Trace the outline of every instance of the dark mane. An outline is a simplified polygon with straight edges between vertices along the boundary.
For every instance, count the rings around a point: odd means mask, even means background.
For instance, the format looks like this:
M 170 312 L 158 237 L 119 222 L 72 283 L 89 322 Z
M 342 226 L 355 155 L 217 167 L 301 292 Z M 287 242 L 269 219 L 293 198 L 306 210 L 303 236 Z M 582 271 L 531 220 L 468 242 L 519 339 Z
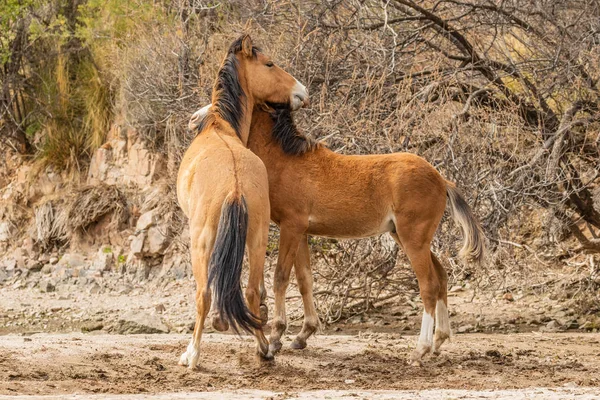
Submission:
M 291 111 L 288 107 L 284 108 L 275 108 L 275 110 L 271 112 L 271 117 L 274 123 L 272 130 L 272 136 L 279 144 L 284 152 L 291 155 L 301 155 L 314 150 L 322 145 L 313 139 L 307 137 L 298 131 L 293 119 Z
M 218 76 L 213 90 L 215 94 L 214 103 L 214 111 L 233 128 L 239 138 L 241 138 L 240 129 L 241 118 L 246 99 L 246 95 L 240 84 L 238 72 L 239 63 L 236 54 L 242 50 L 242 42 L 245 36 L 242 36 L 233 42 L 229 49 L 225 60 L 218 73 Z M 252 52 L 255 58 L 260 49 L 254 46 Z M 198 128 L 199 133 L 207 124 L 201 123 Z

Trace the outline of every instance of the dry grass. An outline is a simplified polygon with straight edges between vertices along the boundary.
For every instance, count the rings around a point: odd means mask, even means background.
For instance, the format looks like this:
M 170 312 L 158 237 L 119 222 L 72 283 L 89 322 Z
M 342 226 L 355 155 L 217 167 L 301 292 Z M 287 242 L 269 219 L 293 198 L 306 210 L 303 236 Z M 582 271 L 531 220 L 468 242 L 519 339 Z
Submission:
M 106 229 L 119 231 L 128 218 L 130 209 L 126 195 L 121 189 L 113 185 L 102 185 L 80 187 L 59 200 L 55 199 L 46 201 L 35 208 L 36 241 L 45 248 L 57 245 L 62 246 L 66 245 L 74 235 L 84 232 L 93 224 L 97 222 L 106 215 L 111 215 L 111 222 Z

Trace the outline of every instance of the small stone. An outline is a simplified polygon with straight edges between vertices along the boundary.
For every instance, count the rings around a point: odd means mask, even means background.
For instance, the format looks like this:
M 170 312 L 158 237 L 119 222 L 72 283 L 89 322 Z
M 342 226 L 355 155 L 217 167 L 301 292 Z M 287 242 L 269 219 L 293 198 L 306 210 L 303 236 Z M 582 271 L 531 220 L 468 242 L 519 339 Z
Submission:
M 101 286 L 96 282 L 94 282 L 88 289 L 88 294 L 95 295 L 95 294 L 99 294 L 101 290 Z
M 85 266 L 86 262 L 85 257 L 79 254 L 73 253 L 67 253 L 63 255 L 63 257 L 58 261 L 59 265 L 61 265 L 72 268 L 83 267 Z
M 465 333 L 473 330 L 474 329 L 473 325 L 469 324 L 467 324 L 459 327 L 457 331 L 459 333 Z
M 55 290 L 55 285 L 49 280 L 42 280 L 40 283 L 40 291 L 45 293 L 54 292 Z
M 155 311 L 161 313 L 165 312 L 166 310 L 166 306 L 165 308 L 164 304 L 159 304 L 155 306 Z
M 49 263 L 53 265 L 57 264 L 59 260 L 58 257 L 54 256 L 49 258 Z
M 582 324 L 578 326 L 580 327 L 577 328 L 585 330 L 592 329 L 592 323 L 590 321 L 586 321 Z
M 169 331 L 168 327 L 164 325 L 158 316 L 144 312 L 136 311 L 129 311 L 122 316 L 113 328 L 118 334 L 140 334 L 163 333 L 168 333 Z
M 456 285 L 451 287 L 450 292 L 452 292 L 452 293 L 464 291 L 464 289 L 463 287 L 459 285 Z
M 26 268 L 31 272 L 38 272 L 42 270 L 43 264 L 36 260 L 28 260 Z
M 165 225 L 160 227 L 152 227 L 148 230 L 147 235 L 147 241 L 148 251 L 151 255 L 158 254 L 163 254 L 164 250 L 168 247 L 167 229 Z
M 560 330 L 560 325 L 557 321 L 553 320 L 549 322 L 548 322 L 545 327 L 541 328 L 545 331 L 550 332 L 555 332 L 559 330 Z
M 138 220 L 136 224 L 136 230 L 138 231 L 142 231 L 146 230 L 152 226 L 155 225 L 157 218 L 157 211 L 155 210 L 151 210 L 141 215 Z
M 508 292 L 509 293 L 505 293 L 502 298 L 507 301 L 512 302 L 514 301 L 514 297 L 513 297 L 512 293 Z
M 131 241 L 130 248 L 133 255 L 137 257 L 141 257 L 143 253 L 144 244 L 145 238 L 145 233 L 144 235 L 143 233 L 138 235 Z
M 110 271 L 112 266 L 114 263 L 114 255 L 111 248 L 108 246 L 102 246 L 99 250 L 94 259 L 93 266 L 94 271 Z
M 347 379 L 343 382 L 346 384 L 351 384 L 355 383 L 355 380 L 353 379 Z
M 53 268 L 51 264 L 47 264 L 43 266 L 41 270 L 42 273 L 47 275 L 51 273 Z
M 84 333 L 101 330 L 104 328 L 103 324 L 98 322 L 94 322 L 82 326 L 80 330 Z

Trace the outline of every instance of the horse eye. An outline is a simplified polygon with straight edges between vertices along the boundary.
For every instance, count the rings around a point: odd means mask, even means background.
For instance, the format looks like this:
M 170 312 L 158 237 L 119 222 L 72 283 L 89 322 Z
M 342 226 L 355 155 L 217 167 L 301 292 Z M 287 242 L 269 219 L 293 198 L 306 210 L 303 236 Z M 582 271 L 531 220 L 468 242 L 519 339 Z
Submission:
M 267 62 L 265 65 L 270 68 L 274 66 L 274 63 L 270 61 L 271 62 Z

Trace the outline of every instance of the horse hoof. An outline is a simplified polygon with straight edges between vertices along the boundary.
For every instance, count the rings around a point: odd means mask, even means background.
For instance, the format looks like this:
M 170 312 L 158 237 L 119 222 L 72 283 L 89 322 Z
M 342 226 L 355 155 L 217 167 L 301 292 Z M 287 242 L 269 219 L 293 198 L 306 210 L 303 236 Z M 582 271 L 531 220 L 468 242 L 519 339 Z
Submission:
M 266 305 L 265 304 L 261 304 L 260 307 L 260 314 L 261 324 L 263 327 L 267 325 L 268 321 L 268 309 Z
M 282 347 L 282 344 L 280 340 L 274 340 L 276 341 L 272 341 L 269 345 L 269 352 L 273 354 L 274 354 L 280 351 Z
M 416 367 L 422 367 L 423 365 L 422 361 L 420 360 L 412 360 L 410 363 L 411 366 Z
M 305 340 L 300 339 L 296 338 L 291 344 L 290 347 L 293 349 L 297 350 L 301 350 L 307 347 L 307 344 Z
M 263 361 L 272 361 L 274 360 L 274 356 L 272 352 L 270 350 L 265 354 L 260 354 L 260 356 Z
M 178 365 L 183 366 L 188 366 L 188 363 L 187 352 L 184 352 L 181 356 L 179 360 Z

